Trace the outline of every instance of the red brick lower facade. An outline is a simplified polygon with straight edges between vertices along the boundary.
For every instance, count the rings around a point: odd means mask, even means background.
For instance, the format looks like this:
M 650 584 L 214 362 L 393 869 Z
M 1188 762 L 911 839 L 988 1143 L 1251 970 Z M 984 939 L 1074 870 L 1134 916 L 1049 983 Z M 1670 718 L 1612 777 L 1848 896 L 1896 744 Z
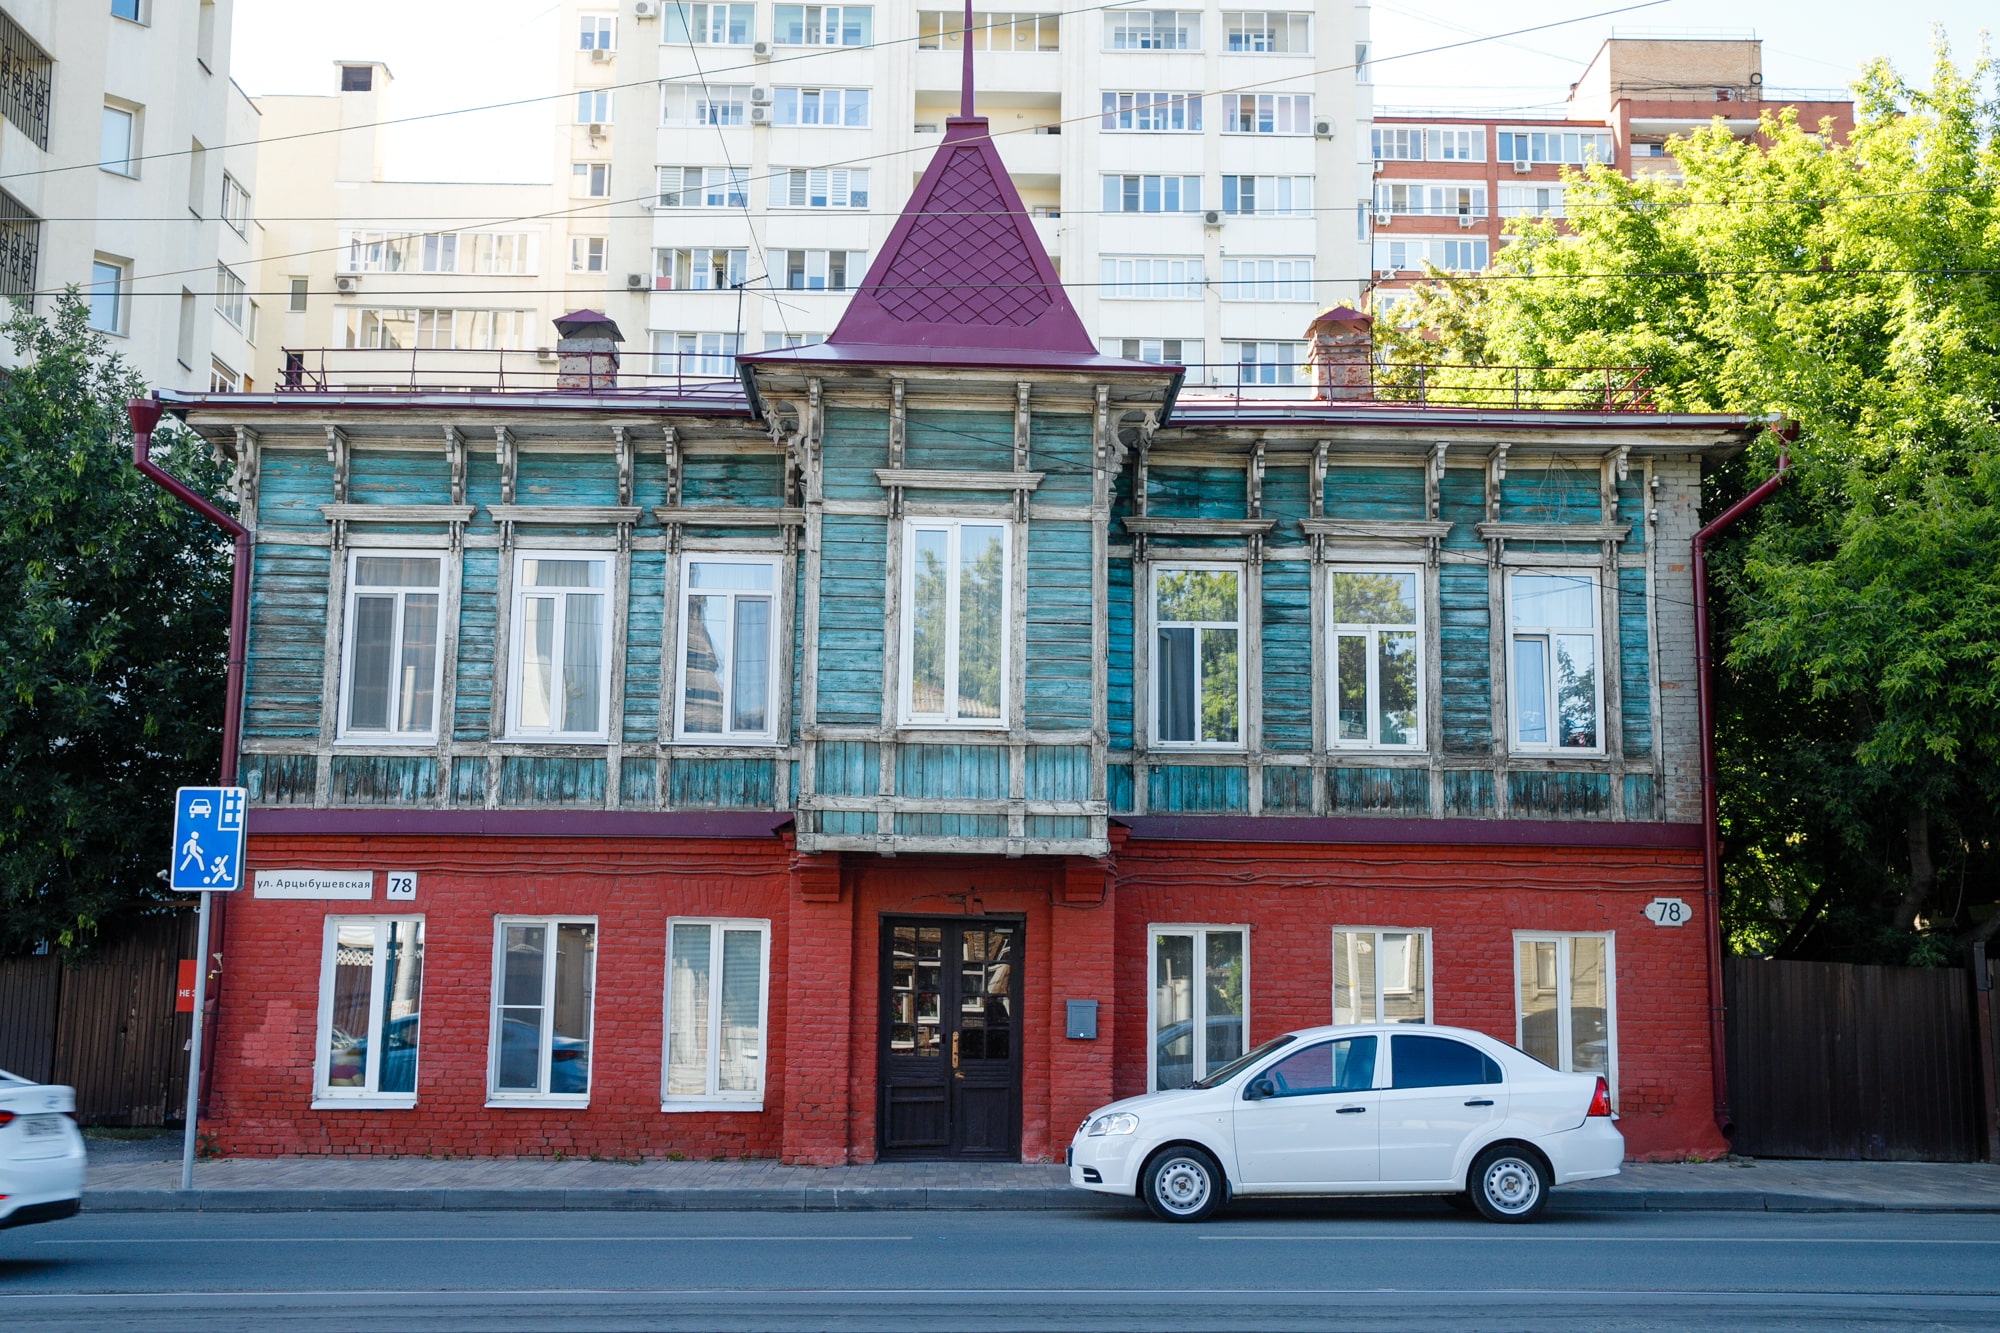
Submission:
M 1025 1161 L 1057 1159 L 1079 1119 L 1103 1101 L 1144 1091 L 1148 1075 L 1148 927 L 1165 924 L 1247 925 L 1249 1040 L 1331 1021 L 1335 927 L 1428 928 L 1432 1020 L 1516 1039 L 1516 932 L 1606 932 L 1614 939 L 1614 1035 L 1621 1128 L 1635 1158 L 1719 1154 L 1726 1145 L 1713 1125 L 1704 927 L 1655 927 L 1641 910 L 1659 895 L 1701 901 L 1698 850 L 1414 845 L 1300 845 L 1129 839 L 1110 862 L 793 856 L 784 838 L 732 839 L 252 836 L 249 867 L 378 871 L 371 901 L 259 899 L 246 892 L 228 904 L 209 1126 L 226 1154 L 568 1155 L 631 1158 L 754 1156 L 825 1165 L 876 1158 L 882 921 L 885 916 L 992 917 L 1019 923 L 1019 1153 Z M 668 918 L 687 916 L 769 921 L 763 1110 L 661 1111 Z M 314 1081 L 327 916 L 422 916 L 424 947 L 416 1105 L 392 1109 L 314 1109 Z M 598 922 L 588 1105 L 488 1105 L 488 1049 L 494 988 L 495 916 L 584 916 Z M 1066 1001 L 1098 1001 L 1096 1040 L 1065 1037 Z M 417 872 L 414 902 L 385 902 L 382 872 Z

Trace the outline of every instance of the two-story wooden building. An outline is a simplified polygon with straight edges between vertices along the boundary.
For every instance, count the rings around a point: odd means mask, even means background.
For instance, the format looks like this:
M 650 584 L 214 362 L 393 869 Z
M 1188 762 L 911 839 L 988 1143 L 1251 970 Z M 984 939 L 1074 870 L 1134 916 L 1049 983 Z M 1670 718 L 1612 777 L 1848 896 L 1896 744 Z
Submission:
M 255 886 L 227 906 L 211 1117 L 227 1153 L 757 1155 L 818 1164 L 912 1155 L 1050 1159 L 1103 1100 L 1189 1081 L 1287 1027 L 1377 1018 L 1474 1026 L 1562 1067 L 1606 1073 L 1635 1153 L 1715 1152 L 1689 557 L 1704 459 L 1742 447 L 1754 422 L 1587 408 L 1440 407 L 1378 401 L 1341 355 L 1366 328 L 1339 310 L 1315 323 L 1318 390 L 1183 397 L 1180 368 L 1097 355 L 977 119 L 957 119 L 831 341 L 743 358 L 740 385 L 619 388 L 603 323 L 567 321 L 563 388 L 172 397 L 168 407 L 233 458 L 254 549 L 242 755 Z M 1649 919 L 1655 898 L 1682 899 L 1692 926 Z

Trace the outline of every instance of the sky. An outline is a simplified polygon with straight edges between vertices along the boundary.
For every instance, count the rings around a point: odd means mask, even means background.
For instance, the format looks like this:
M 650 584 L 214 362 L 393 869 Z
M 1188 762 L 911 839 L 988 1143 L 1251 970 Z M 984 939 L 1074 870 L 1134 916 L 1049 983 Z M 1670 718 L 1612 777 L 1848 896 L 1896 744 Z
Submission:
M 1515 0 L 1505 5 L 1457 0 L 1373 0 L 1371 25 L 1377 109 L 1505 109 L 1521 113 L 1560 114 L 1565 94 L 1604 38 L 1613 34 L 1762 37 L 1766 87 L 1777 89 L 1842 88 L 1869 57 L 1885 56 L 1914 83 L 1927 80 L 1934 25 L 1944 26 L 1962 66 L 1971 62 L 1983 27 L 2000 15 L 1992 0 L 1903 0 L 1890 8 L 1872 0 L 1669 0 L 1611 15 L 1622 0 Z M 568 34 L 557 33 L 558 6 L 547 0 L 343 0 L 339 5 L 302 5 L 296 0 L 237 0 L 231 68 L 247 93 L 332 94 L 336 60 L 376 59 L 392 69 L 388 114 L 401 118 L 554 94 L 558 59 L 569 55 Z M 385 167 L 392 179 L 547 181 L 551 173 L 553 106 L 542 102 L 394 126 L 388 135 Z M 1567 19 L 1581 20 L 1516 37 L 1433 52 L 1430 48 Z

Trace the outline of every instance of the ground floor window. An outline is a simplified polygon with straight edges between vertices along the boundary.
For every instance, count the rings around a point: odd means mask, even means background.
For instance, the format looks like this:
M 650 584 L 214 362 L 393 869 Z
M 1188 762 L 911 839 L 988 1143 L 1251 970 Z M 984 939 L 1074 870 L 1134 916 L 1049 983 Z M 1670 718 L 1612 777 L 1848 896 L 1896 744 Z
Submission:
M 1334 1024 L 1395 1023 L 1430 1023 L 1429 931 L 1341 927 L 1333 932 L 1333 1020 Z
M 1152 943 L 1149 965 L 1150 1087 L 1156 1090 L 1186 1087 L 1242 1054 L 1246 1047 L 1248 980 L 1247 926 L 1155 926 L 1149 933 Z
M 1517 1047 L 1547 1064 L 1563 1071 L 1603 1075 L 1615 1090 L 1615 1005 L 1613 983 L 1613 941 L 1609 935 L 1517 935 Z
M 766 1061 L 764 1036 L 768 993 L 768 922 L 759 920 L 682 920 L 669 922 L 663 1099 L 666 1109 L 762 1109 Z
M 496 923 L 489 1093 L 496 1100 L 540 1098 L 583 1101 L 588 1095 L 592 1036 L 596 923 L 588 920 L 500 918 Z
M 423 922 L 421 918 L 327 917 L 325 925 L 315 1077 L 316 1100 L 407 1105 L 415 1100 L 423 958 Z

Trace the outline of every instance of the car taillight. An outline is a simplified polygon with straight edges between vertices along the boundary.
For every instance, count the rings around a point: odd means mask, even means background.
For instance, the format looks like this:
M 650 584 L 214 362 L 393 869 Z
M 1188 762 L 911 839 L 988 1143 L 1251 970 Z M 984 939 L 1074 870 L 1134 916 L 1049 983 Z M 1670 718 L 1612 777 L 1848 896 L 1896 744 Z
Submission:
M 1587 1113 L 1587 1117 L 1608 1117 L 1613 1113 L 1606 1079 L 1601 1075 L 1596 1078 L 1596 1088 Z
M 8 1111 L 0 1111 L 0 1127 L 4 1127 L 15 1119 L 15 1113 Z

